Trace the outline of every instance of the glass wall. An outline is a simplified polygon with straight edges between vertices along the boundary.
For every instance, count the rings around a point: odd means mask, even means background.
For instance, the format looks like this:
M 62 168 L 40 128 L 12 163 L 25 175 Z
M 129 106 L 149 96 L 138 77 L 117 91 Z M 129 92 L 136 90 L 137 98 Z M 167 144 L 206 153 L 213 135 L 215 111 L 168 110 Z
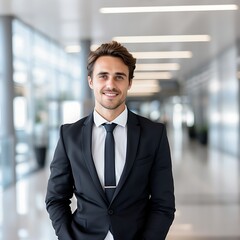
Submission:
M 13 100 L 14 108 L 14 125 L 16 132 L 16 174 L 18 178 L 36 169 L 40 166 L 43 166 L 38 157 L 39 149 L 46 152 L 46 161 L 52 154 L 51 150 L 55 147 L 59 125 L 63 123 L 64 117 L 62 110 L 67 101 L 77 102 L 80 90 L 80 77 L 79 60 L 77 56 L 66 54 L 60 45 L 18 20 L 14 18 L 13 23 L 13 64 L 14 68 L 13 72 L 14 88 L 15 95 Z
M 232 155 L 239 156 L 239 143 L 240 139 L 239 132 L 239 82 L 237 78 L 237 65 L 238 53 L 236 45 L 227 49 L 215 59 L 208 64 L 202 71 L 186 81 L 186 92 L 190 99 L 191 104 L 194 111 L 196 128 L 197 134 L 200 136 L 202 132 L 207 132 L 210 147 L 216 148 Z

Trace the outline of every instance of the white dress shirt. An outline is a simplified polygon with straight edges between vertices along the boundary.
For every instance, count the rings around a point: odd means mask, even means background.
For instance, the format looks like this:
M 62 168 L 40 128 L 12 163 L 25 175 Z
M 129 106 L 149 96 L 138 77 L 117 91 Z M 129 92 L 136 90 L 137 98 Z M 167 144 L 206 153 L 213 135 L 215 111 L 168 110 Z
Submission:
M 94 110 L 93 117 L 94 117 L 94 121 L 92 133 L 92 154 L 97 173 L 102 186 L 104 187 L 104 146 L 106 134 L 106 130 L 102 124 L 105 123 L 110 123 L 100 115 Z M 111 123 L 116 123 L 117 125 L 113 132 L 115 143 L 115 164 L 116 182 L 116 186 L 120 179 L 125 163 L 126 159 L 127 139 L 127 119 L 128 111 L 125 106 L 125 110 L 115 119 Z M 114 240 L 110 230 L 104 240 Z

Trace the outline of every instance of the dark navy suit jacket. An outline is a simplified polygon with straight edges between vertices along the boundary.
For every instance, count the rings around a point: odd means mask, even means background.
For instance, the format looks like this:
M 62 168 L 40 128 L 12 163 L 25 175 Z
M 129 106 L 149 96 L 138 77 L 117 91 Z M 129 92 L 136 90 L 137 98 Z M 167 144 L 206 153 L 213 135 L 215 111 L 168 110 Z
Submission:
M 103 240 L 110 228 L 115 240 L 164 240 L 173 221 L 175 208 L 173 178 L 170 151 L 165 126 L 160 123 L 156 123 L 128 111 L 127 132 L 127 148 L 126 161 L 121 178 L 115 192 L 111 203 L 108 203 L 105 194 L 98 177 L 92 157 L 91 151 L 93 116 L 92 114 L 72 124 L 67 124 L 62 126 L 60 132 L 60 136 L 50 168 L 51 172 L 48 184 L 46 199 L 46 205 L 56 234 L 60 240 Z M 74 193 L 77 200 L 77 209 L 72 213 L 70 206 L 71 199 Z

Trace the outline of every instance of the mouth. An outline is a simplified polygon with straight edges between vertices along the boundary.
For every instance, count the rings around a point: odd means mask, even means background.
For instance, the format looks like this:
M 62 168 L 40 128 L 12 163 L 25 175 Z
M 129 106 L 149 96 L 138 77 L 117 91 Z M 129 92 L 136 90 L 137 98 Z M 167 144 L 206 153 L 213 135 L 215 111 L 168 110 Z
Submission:
M 116 92 L 103 92 L 104 95 L 111 98 L 115 97 L 119 94 Z

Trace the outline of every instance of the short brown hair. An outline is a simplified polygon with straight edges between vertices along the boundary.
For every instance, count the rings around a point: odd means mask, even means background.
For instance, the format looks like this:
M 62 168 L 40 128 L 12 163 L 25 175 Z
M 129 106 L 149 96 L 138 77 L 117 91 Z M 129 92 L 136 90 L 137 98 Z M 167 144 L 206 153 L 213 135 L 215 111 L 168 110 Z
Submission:
M 87 71 L 88 69 L 88 76 L 92 77 L 92 76 L 94 65 L 97 59 L 102 56 L 109 56 L 121 58 L 125 65 L 127 65 L 129 70 L 129 81 L 131 81 L 132 80 L 134 76 L 134 71 L 136 66 L 136 60 L 128 50 L 123 46 L 119 43 L 115 41 L 111 41 L 113 42 L 105 43 L 103 44 L 94 51 L 91 51 L 88 58 Z

